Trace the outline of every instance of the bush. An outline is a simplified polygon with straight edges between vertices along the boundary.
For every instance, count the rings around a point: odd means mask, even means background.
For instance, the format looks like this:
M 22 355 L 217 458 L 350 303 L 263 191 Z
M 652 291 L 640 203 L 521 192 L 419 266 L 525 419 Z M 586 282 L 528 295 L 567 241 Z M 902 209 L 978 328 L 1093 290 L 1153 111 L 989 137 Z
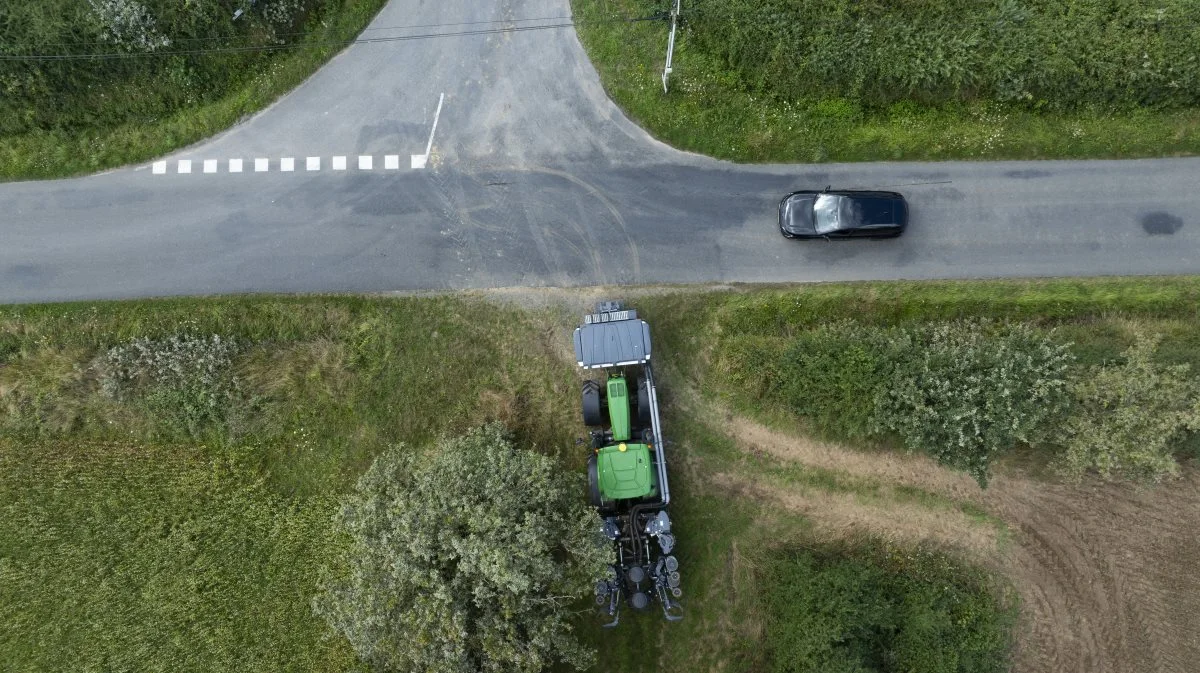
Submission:
M 598 515 L 583 503 L 578 475 L 559 472 L 551 459 L 512 446 L 496 423 L 442 443 L 433 458 L 422 462 L 401 446 L 380 456 L 358 483 L 356 493 L 343 511 L 342 526 L 353 542 L 349 576 L 329 583 L 313 605 L 370 665 L 389 671 L 538 672 L 560 660 L 581 669 L 591 664 L 595 656 L 572 637 L 572 603 L 603 575 L 611 554 L 600 539 Z
M 1200 382 L 1190 376 L 1189 365 L 1162 366 L 1153 360 L 1162 337 L 1138 334 L 1134 344 L 1125 354 L 1125 361 L 1122 365 L 1093 367 L 1071 384 L 1071 391 L 1076 401 L 1076 411 L 1066 426 L 1065 448 L 1060 463 L 1061 472 L 1075 479 L 1092 470 L 1107 480 L 1121 478 L 1144 481 L 1159 481 L 1165 477 L 1177 475 L 1180 470 L 1172 452 L 1187 431 L 1200 429 Z
M 793 411 L 809 418 L 823 431 L 849 438 L 865 437 L 871 432 L 874 413 L 874 401 L 888 380 L 887 332 L 844 322 L 825 326 L 799 334 L 785 354 L 779 367 L 783 397 Z
M 762 584 L 768 609 L 767 642 L 772 661 L 771 670 L 781 673 L 860 673 L 914 671 L 925 673 L 996 673 L 1005 670 L 1013 613 L 1011 602 L 997 591 L 988 577 L 934 551 L 859 547 L 794 550 L 781 555 L 770 565 Z
M 1020 443 L 1032 444 L 1050 440 L 1050 422 L 1061 417 L 1068 405 L 1066 372 L 1074 360 L 1068 346 L 1055 344 L 1050 334 L 1022 324 L 1000 325 L 983 322 L 948 322 L 916 327 L 888 328 L 843 321 L 796 332 L 789 340 L 767 336 L 736 334 L 722 338 L 718 360 L 724 379 L 758 403 L 778 403 L 810 421 L 817 430 L 835 438 L 856 439 L 895 433 L 907 448 L 929 454 L 943 464 L 968 471 L 985 486 L 992 458 Z
M 1066 373 L 1073 359 L 1067 346 L 1055 344 L 1049 336 L 1024 325 L 1016 324 L 993 328 L 983 323 L 958 322 L 935 325 L 898 333 L 890 345 L 894 367 L 890 382 L 876 399 L 874 422 L 877 430 L 897 432 L 908 448 L 928 453 L 941 463 L 966 470 L 986 487 L 991 458 L 1021 442 L 1031 444 L 1047 439 L 1047 422 L 1060 416 L 1068 402 Z

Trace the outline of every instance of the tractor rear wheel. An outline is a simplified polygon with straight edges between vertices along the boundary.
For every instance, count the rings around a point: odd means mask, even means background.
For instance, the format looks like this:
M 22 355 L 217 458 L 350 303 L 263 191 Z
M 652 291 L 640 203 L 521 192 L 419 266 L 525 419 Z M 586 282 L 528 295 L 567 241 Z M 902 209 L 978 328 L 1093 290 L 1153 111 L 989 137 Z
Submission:
M 603 391 L 599 383 L 593 380 L 585 380 L 582 385 L 582 404 L 583 420 L 586 425 L 592 427 L 604 425 L 602 410 Z

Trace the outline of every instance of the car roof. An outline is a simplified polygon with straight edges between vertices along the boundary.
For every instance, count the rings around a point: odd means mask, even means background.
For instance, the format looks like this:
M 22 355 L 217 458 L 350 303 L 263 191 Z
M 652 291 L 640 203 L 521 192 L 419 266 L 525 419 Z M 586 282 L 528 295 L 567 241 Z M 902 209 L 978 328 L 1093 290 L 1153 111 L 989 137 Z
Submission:
M 798 190 L 788 194 L 783 198 L 786 200 L 795 196 L 815 196 L 823 194 L 852 197 L 853 198 L 882 198 L 904 200 L 903 195 L 897 192 L 876 190 Z

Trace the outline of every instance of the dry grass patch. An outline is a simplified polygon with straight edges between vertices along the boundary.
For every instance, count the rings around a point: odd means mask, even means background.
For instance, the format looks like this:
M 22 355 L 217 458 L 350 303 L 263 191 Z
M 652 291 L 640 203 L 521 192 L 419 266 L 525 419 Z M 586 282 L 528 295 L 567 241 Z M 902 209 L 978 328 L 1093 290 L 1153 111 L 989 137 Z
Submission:
M 718 472 L 710 477 L 711 482 L 731 496 L 770 501 L 810 520 L 819 539 L 842 540 L 874 537 L 891 542 L 918 543 L 934 542 L 942 546 L 966 552 L 977 561 L 994 557 L 1000 546 L 1000 539 L 996 530 L 958 511 L 933 509 L 916 504 L 897 502 L 866 502 L 856 494 L 831 492 L 784 483 L 768 483 L 763 479 Z

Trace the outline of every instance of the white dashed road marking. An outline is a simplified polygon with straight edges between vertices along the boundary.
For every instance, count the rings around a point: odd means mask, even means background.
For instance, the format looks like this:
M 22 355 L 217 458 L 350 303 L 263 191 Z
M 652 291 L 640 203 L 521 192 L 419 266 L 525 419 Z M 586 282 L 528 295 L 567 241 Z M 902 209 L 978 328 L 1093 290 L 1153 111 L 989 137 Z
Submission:
M 226 160 L 210 159 L 197 160 L 187 159 L 175 160 L 177 174 L 192 174 L 194 162 L 200 164 L 197 168 L 207 174 L 221 173 L 222 163 L 227 173 L 242 173 L 249 170 L 246 161 L 253 161 L 253 173 L 267 173 L 271 171 L 271 159 L 267 157 L 257 157 L 250 160 L 239 158 L 230 158 Z M 359 171 L 371 171 L 377 168 L 374 155 L 356 155 L 356 166 Z M 412 168 L 417 169 L 426 167 L 431 152 L 433 135 L 432 131 L 426 154 L 420 155 L 412 155 Z M 399 170 L 401 155 L 395 154 L 383 155 L 382 168 L 386 170 Z M 347 155 L 336 155 L 331 157 L 330 168 L 335 171 L 347 171 L 349 163 Z M 322 171 L 322 156 L 309 156 L 304 158 L 304 170 L 309 171 Z M 281 172 L 296 172 L 296 157 L 281 157 L 277 168 Z M 171 166 L 168 160 L 160 160 L 152 163 L 151 168 L 154 175 L 166 174 Z M 435 113 L 434 126 L 435 131 L 438 117 Z

